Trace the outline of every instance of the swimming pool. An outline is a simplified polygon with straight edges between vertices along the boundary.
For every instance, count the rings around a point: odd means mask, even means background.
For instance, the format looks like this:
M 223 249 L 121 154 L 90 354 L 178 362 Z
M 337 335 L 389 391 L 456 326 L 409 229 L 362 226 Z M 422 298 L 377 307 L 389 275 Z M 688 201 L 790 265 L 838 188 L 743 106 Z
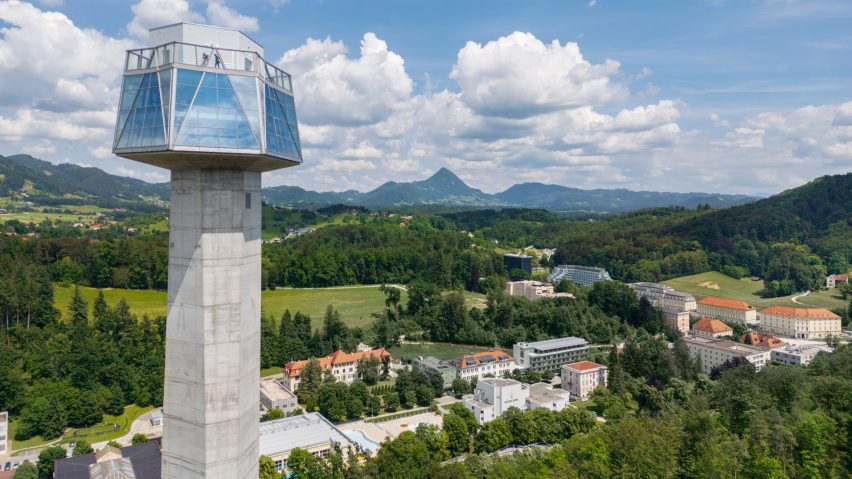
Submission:
M 363 451 L 372 453 L 378 450 L 380 446 L 379 444 L 371 439 L 362 431 L 354 429 L 349 429 L 342 431 L 349 439 L 358 444 Z

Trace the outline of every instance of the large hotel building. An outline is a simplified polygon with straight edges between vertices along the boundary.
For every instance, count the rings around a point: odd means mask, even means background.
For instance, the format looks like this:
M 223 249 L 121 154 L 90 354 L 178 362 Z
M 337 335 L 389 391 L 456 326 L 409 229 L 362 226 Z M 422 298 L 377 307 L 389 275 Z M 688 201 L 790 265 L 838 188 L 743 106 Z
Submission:
M 697 301 L 697 312 L 700 316 L 736 321 L 745 324 L 752 324 L 756 322 L 757 318 L 757 312 L 755 308 L 742 301 L 724 298 L 710 296 Z
M 761 330 L 788 337 L 800 339 L 823 339 L 829 336 L 838 336 L 841 332 L 841 317 L 824 308 L 795 308 L 773 305 L 761 311 L 759 317 Z

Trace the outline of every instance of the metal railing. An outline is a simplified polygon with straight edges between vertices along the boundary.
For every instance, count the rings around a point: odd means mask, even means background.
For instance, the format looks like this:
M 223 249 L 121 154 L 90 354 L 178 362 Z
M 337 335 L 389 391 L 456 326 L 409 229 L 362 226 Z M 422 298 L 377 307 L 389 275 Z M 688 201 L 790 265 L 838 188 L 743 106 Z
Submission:
M 252 72 L 262 76 L 265 80 L 287 91 L 292 93 L 292 85 L 291 76 L 271 63 L 266 62 L 257 52 L 226 49 L 220 48 L 210 45 L 200 45 L 177 42 L 173 42 L 155 47 L 128 50 L 126 54 L 125 71 L 141 70 L 174 64 L 213 68 L 221 68 L 225 70 Z

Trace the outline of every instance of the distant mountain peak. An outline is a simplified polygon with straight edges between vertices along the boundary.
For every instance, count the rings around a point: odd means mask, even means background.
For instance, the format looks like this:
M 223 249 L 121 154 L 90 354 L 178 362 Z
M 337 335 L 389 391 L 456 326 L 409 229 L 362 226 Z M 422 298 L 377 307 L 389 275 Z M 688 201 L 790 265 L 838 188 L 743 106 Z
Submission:
M 442 167 L 431 176 L 427 179 L 420 182 L 425 184 L 430 183 L 438 183 L 451 186 L 464 187 L 468 187 L 458 176 L 446 167 Z

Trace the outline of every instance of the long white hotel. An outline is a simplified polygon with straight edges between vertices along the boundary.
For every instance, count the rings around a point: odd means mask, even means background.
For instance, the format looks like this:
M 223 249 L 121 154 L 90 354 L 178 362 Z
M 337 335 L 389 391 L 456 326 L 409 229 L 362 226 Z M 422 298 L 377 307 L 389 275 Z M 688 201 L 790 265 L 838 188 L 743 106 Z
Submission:
M 703 370 L 706 374 L 710 374 L 712 370 L 730 360 L 740 357 L 753 364 L 757 372 L 770 361 L 771 354 L 769 349 L 743 344 L 728 340 L 695 336 L 687 336 L 683 338 L 691 357 L 695 360 L 699 360 Z
M 823 339 L 829 336 L 838 336 L 841 332 L 841 317 L 824 308 L 795 308 L 774 305 L 762 310 L 759 315 L 760 328 L 765 331 L 788 337 L 800 339 Z

